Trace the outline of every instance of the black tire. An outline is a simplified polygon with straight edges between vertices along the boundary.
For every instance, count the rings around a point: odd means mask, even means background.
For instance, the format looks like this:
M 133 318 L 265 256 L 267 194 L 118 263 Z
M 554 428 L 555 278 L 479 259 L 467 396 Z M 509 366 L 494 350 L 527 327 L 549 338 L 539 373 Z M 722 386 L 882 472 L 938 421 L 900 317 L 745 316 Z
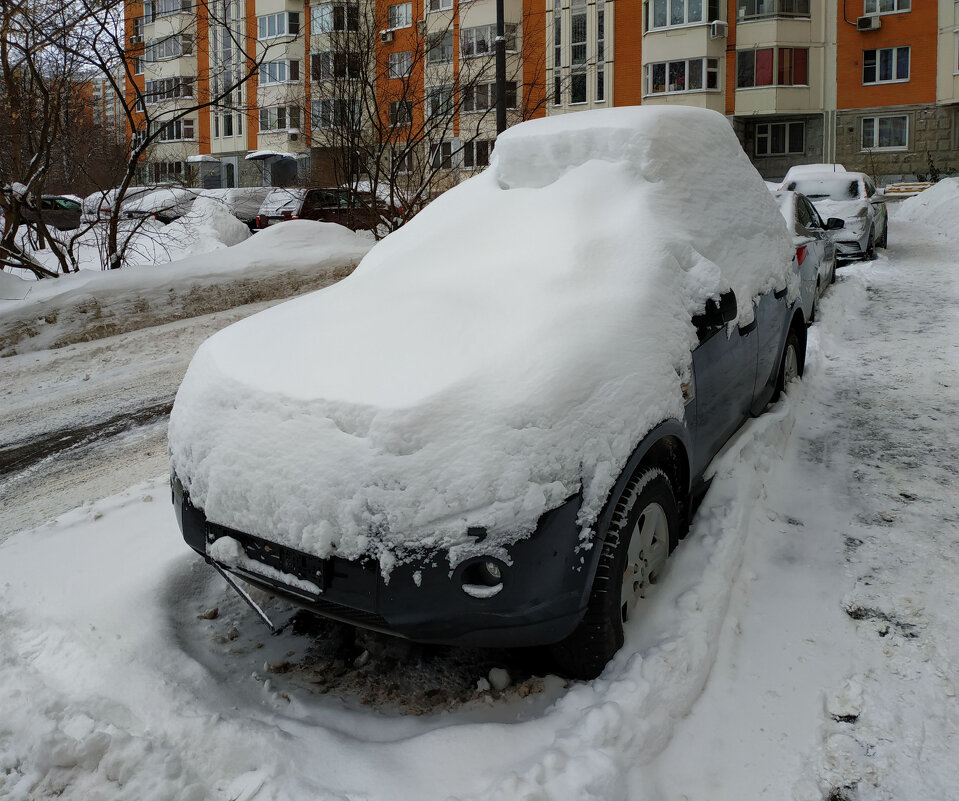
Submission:
M 570 678 L 589 679 L 597 677 L 624 642 L 623 624 L 650 584 L 654 584 L 678 538 L 680 515 L 673 488 L 665 472 L 657 467 L 642 467 L 630 480 L 616 503 L 608 529 L 600 534 L 602 549 L 585 616 L 574 631 L 564 640 L 548 648 L 550 659 L 555 671 Z M 648 546 L 640 537 L 647 534 Z M 634 571 L 627 575 L 628 567 Z
M 818 279 L 814 294 L 812 306 L 807 324 L 809 325 L 815 322 L 818 308 L 818 301 L 820 294 L 821 287 Z
M 874 229 L 872 229 L 869 234 L 868 243 L 864 255 L 864 259 L 869 260 L 875 260 L 877 256 L 875 250 L 874 233 Z
M 888 245 L 888 219 L 887 219 L 881 240 L 877 244 L 877 246 L 886 249 Z
M 789 331 L 779 369 L 775 391 L 769 403 L 775 403 L 788 384 L 802 377 L 804 364 L 804 356 L 798 336 L 793 329 Z

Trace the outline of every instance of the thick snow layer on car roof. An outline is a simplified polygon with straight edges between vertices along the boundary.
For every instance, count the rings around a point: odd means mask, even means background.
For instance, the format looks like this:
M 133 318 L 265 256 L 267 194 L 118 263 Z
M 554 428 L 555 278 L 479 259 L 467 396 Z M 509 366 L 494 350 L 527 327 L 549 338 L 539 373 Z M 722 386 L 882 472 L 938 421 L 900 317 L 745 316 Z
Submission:
M 451 549 L 451 561 L 468 552 L 467 527 L 486 527 L 485 552 L 530 533 L 542 513 L 583 489 L 582 525 L 591 524 L 629 455 L 647 431 L 665 419 L 684 417 L 681 383 L 697 340 L 690 316 L 704 308 L 706 299 L 732 287 L 739 299 L 740 321 L 752 321 L 752 297 L 788 284 L 795 293 L 791 242 L 776 204 L 722 115 L 697 109 L 630 108 L 570 115 L 527 123 L 501 135 L 491 169 L 450 191 L 372 249 L 353 275 L 333 287 L 274 308 L 220 331 L 199 349 L 180 389 L 170 424 L 172 463 L 196 503 L 216 522 L 323 555 L 376 554 L 387 571 L 394 559 L 427 549 Z

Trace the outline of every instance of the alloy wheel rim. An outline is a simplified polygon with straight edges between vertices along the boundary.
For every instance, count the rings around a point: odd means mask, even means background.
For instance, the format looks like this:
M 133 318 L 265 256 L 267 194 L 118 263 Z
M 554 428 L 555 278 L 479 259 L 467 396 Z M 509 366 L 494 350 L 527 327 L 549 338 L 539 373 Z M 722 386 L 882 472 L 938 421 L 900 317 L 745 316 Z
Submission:
M 798 378 L 798 358 L 796 350 L 791 343 L 787 348 L 785 356 L 784 371 L 784 384 L 788 384 Z
M 621 613 L 624 622 L 630 618 L 640 598 L 644 597 L 646 589 L 656 581 L 667 559 L 669 530 L 665 510 L 657 503 L 650 503 L 642 511 L 633 530 L 629 543 L 621 591 Z

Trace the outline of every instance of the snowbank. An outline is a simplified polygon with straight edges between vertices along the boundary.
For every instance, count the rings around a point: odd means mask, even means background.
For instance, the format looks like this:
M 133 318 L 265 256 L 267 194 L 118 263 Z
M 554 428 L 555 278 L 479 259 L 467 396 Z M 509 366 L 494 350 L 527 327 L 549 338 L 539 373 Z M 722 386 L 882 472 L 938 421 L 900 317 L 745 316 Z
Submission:
M 896 212 L 897 219 L 913 222 L 917 222 L 932 226 L 949 236 L 956 236 L 956 221 L 959 217 L 959 177 L 944 178 L 930 188 L 904 201 Z
M 30 294 L 18 301 L 0 301 L 0 355 L 10 355 L 104 337 L 257 301 L 284 297 L 328 284 L 348 274 L 374 243 L 369 235 L 355 233 L 339 225 L 309 221 L 294 221 L 263 231 L 238 244 L 170 263 L 129 266 L 117 271 L 84 271 L 30 284 Z M 239 236 L 238 221 L 227 222 L 221 210 L 201 219 L 209 220 L 207 231 L 215 231 L 215 236 Z M 4 298 L 11 281 L 3 280 Z
M 798 283 L 790 269 L 792 245 L 775 202 L 721 115 L 696 109 L 626 108 L 539 120 L 512 128 L 500 138 L 492 168 L 455 188 L 373 249 L 348 281 L 256 316 L 218 333 L 200 348 L 181 387 L 169 426 L 173 465 L 195 501 L 213 521 L 323 555 L 377 555 L 387 572 L 393 560 L 467 544 L 469 526 L 485 527 L 484 549 L 512 543 L 532 530 L 541 514 L 583 488 L 582 525 L 591 524 L 630 453 L 649 429 L 665 419 L 684 417 L 679 375 L 687 373 L 696 336 L 690 317 L 711 297 L 732 286 L 743 323 L 752 320 L 752 298 L 762 291 Z
M 210 252 L 239 244 L 252 236 L 249 227 L 235 217 L 220 199 L 200 196 L 194 201 L 188 213 L 169 224 L 164 233 L 172 240 L 184 243 L 184 256 Z

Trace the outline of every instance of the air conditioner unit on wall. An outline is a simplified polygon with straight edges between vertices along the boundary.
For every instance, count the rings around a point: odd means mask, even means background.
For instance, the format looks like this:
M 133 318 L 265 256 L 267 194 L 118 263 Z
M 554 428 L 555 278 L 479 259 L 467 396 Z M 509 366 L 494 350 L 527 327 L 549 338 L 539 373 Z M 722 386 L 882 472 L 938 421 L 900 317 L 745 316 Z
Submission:
M 881 29 L 881 18 L 878 16 L 865 16 L 857 18 L 857 31 L 869 31 Z
M 710 27 L 710 39 L 716 39 L 724 38 L 727 36 L 728 24 L 724 21 L 716 20 L 711 22 Z
M 387 43 L 392 42 L 394 38 L 394 34 L 392 30 L 382 30 L 380 33 L 381 43 Z
M 136 45 L 142 44 L 143 39 L 142 36 L 136 35 L 131 35 L 129 38 L 129 42 L 131 46 Z

